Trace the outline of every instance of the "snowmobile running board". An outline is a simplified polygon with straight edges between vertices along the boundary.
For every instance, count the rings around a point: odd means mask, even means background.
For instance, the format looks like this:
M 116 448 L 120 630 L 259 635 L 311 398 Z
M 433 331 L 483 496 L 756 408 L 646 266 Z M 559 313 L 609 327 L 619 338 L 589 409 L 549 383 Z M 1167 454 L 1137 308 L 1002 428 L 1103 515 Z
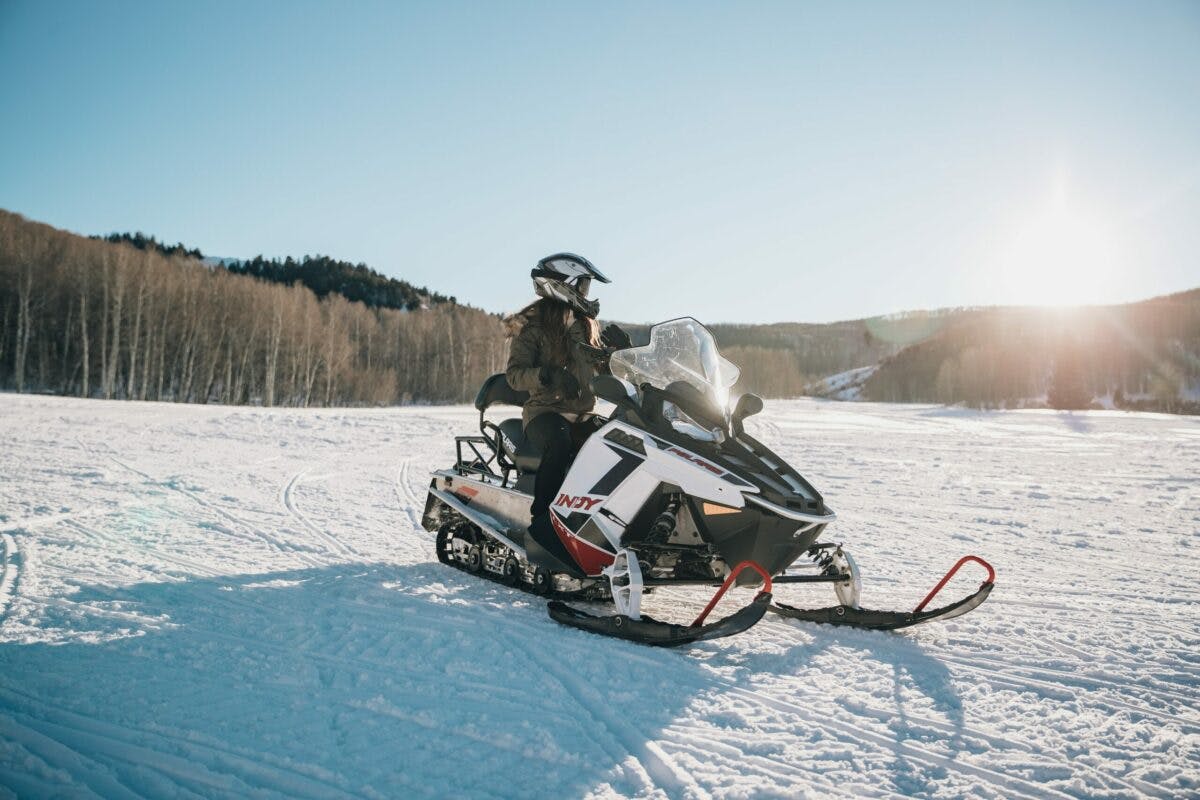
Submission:
M 777 584 L 804 583 L 840 583 L 852 579 L 851 575 L 839 572 L 831 575 L 823 574 L 802 575 L 798 574 L 776 576 L 773 582 Z
M 858 608 L 843 605 L 820 609 L 800 609 L 782 604 L 771 605 L 770 611 L 784 617 L 827 624 L 874 630 L 895 630 L 930 621 L 951 619 L 973 610 L 986 600 L 994 585 L 995 573 L 990 564 L 977 556 L 969 555 L 959 560 L 915 609 L 911 612 L 877 610 Z M 977 562 L 987 569 L 988 577 L 972 595 L 949 605 L 928 611 L 923 610 L 960 568 L 969 561 Z
M 590 632 L 655 646 L 676 646 L 734 635 L 749 629 L 761 619 L 770 606 L 772 595 L 772 581 L 767 571 L 753 561 L 743 561 L 735 567 L 695 621 L 688 626 L 658 621 L 644 614 L 637 620 L 625 615 L 599 616 L 593 615 L 558 601 L 548 603 L 548 614 L 557 622 Z M 764 586 L 751 603 L 730 615 L 712 623 L 704 624 L 704 620 L 740 574 L 746 568 L 754 569 L 763 578 Z

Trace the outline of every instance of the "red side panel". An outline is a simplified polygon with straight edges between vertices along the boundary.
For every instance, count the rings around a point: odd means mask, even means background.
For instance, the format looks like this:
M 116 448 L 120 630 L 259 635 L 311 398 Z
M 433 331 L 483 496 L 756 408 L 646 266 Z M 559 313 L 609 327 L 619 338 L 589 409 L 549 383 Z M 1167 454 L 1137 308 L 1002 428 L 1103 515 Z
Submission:
M 614 554 L 599 548 L 574 534 L 569 530 L 556 513 L 552 509 L 550 516 L 554 529 L 568 552 L 584 572 L 590 576 L 595 576 L 600 574 L 603 568 L 613 563 L 615 559 Z

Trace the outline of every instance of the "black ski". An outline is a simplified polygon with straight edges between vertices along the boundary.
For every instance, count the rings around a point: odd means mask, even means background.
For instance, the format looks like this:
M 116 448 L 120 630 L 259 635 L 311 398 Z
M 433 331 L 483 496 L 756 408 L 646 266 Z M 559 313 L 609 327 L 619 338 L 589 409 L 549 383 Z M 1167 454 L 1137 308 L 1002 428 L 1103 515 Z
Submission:
M 624 615 L 599 616 L 593 615 L 558 601 L 548 603 L 548 614 L 557 622 L 590 632 L 654 646 L 672 647 L 734 635 L 750 628 L 762 618 L 770 605 L 772 594 L 761 591 L 751 603 L 728 616 L 712 623 L 688 626 L 658 621 L 644 615 L 638 621 Z
M 783 604 L 775 604 L 770 607 L 771 611 L 783 617 L 827 624 L 874 630 L 895 630 L 935 620 L 950 619 L 969 612 L 984 602 L 995 584 L 991 582 L 984 582 L 975 593 L 954 603 L 937 609 L 907 612 L 878 610 L 851 607 L 842 605 L 819 609 L 799 609 Z

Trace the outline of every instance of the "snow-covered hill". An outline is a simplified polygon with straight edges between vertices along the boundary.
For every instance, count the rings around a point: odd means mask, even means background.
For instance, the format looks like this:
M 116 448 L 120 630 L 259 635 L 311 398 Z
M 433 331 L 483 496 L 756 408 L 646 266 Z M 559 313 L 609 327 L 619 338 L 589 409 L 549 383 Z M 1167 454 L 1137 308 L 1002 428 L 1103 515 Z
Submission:
M 913 606 L 959 554 L 976 552 L 997 566 L 998 586 L 987 604 L 964 618 L 899 634 L 845 631 L 769 618 L 741 637 L 663 652 L 555 626 L 535 599 L 440 567 L 419 521 L 427 472 L 450 461 L 453 433 L 471 431 L 475 412 L 464 407 L 293 411 L 107 402 L 0 395 L 0 796 L 207 797 L 706 797 L 1183 797 L 1200 792 L 1200 418 L 1113 413 L 979 412 L 929 407 L 774 401 L 750 426 L 813 481 L 840 515 L 831 537 L 849 544 L 866 576 L 864 602 L 878 607 Z M 704 600 L 701 591 L 654 594 L 649 612 L 685 620 Z M 784 602 L 829 604 L 828 589 L 792 586 L 780 591 Z M 980 580 L 971 572 L 947 587 L 962 595 Z
M 844 401 L 857 401 L 862 399 L 862 390 L 864 385 L 873 373 L 878 369 L 878 364 L 850 370 L 832 375 L 805 387 L 804 394 L 813 397 Z

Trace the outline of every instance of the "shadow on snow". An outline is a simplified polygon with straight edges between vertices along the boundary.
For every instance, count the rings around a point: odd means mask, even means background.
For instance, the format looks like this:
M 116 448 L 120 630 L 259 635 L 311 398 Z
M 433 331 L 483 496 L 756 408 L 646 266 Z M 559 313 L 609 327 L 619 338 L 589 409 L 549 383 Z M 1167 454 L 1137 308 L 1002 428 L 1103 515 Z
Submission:
M 187 790 L 208 794 L 243 795 L 264 789 L 287 795 L 574 796 L 605 780 L 632 793 L 642 787 L 609 774 L 632 754 L 655 776 L 645 742 L 687 706 L 702 679 L 698 665 L 676 655 L 563 630 L 545 615 L 543 602 L 430 565 L 344 565 L 269 574 L 81 589 L 68 604 L 48 608 L 39 627 L 72 631 L 70 644 L 0 644 L 0 732 L 31 754 L 104 796 L 122 788 L 150 796 Z M 31 775 L 16 775 L 0 754 L 0 782 L 38 794 L 46 788 Z M 613 684 L 633 687 L 638 699 L 617 709 L 610 704 Z
M 890 776 L 894 791 L 907 795 L 919 795 L 932 792 L 937 788 L 937 780 L 944 777 L 943 770 L 924 764 L 914 764 L 901 745 L 909 741 L 924 741 L 932 735 L 949 747 L 951 756 L 971 748 L 966 744 L 964 710 L 950 670 L 940 661 L 926 652 L 920 643 L 901 633 L 857 630 L 822 625 L 787 622 L 812 636 L 811 641 L 794 645 L 782 653 L 757 655 L 752 663 L 755 672 L 774 674 L 802 674 L 805 669 L 810 669 L 822 654 L 835 650 L 837 659 L 869 660 L 883 666 L 890 676 L 894 709 L 887 713 L 852 708 L 856 713 L 869 715 L 885 723 L 893 738 Z M 924 723 L 910 718 L 905 697 L 905 691 L 913 691 L 931 702 L 933 710 L 945 717 L 953 733 L 949 738 L 940 732 L 931 732 Z M 861 743 L 852 732 L 844 737 L 848 744 L 857 745 Z M 830 735 L 838 736 L 835 728 Z
M 542 601 L 432 565 L 341 565 L 285 572 L 82 589 L 66 603 L 48 607 L 39 627 L 70 631 L 70 644 L 0 644 L 0 732 L 26 755 L 20 773 L 0 755 L 0 782 L 37 795 L 49 788 L 29 765 L 41 762 L 101 795 L 198 793 L 233 796 L 260 793 L 294 796 L 578 796 L 602 782 L 627 795 L 647 788 L 628 758 L 636 757 L 654 783 L 672 796 L 684 794 L 687 781 L 651 742 L 698 698 L 728 687 L 709 667 L 726 659 L 716 645 L 703 660 L 563 629 L 546 617 Z M 729 654 L 752 673 L 809 670 L 814 654 L 833 646 L 862 649 L 895 672 L 898 739 L 909 738 L 899 686 L 913 683 L 961 728 L 963 714 L 946 668 L 903 637 L 805 627 L 814 639 L 779 653 Z M 901 792 L 923 791 L 928 780 L 897 751 L 892 780 Z

